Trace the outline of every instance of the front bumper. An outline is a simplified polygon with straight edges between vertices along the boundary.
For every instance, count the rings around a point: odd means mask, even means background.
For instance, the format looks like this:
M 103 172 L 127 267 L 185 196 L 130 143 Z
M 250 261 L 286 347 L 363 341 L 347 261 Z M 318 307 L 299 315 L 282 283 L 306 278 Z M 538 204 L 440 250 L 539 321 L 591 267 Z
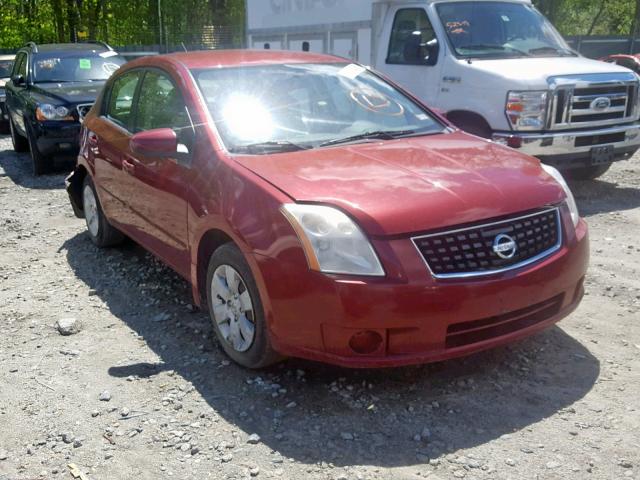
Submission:
M 613 160 L 620 160 L 630 157 L 640 148 L 640 121 L 629 124 L 594 130 L 554 132 L 544 133 L 509 132 L 497 132 L 493 134 L 492 140 L 498 143 L 509 146 L 529 155 L 537 157 L 546 162 L 567 168 L 584 166 L 591 164 L 592 151 L 594 147 L 613 146 Z
M 589 256 L 588 231 L 583 220 L 575 230 L 566 211 L 562 218 L 566 242 L 559 251 L 535 264 L 505 273 L 474 279 L 438 280 L 430 276 L 420 255 L 407 238 L 385 242 L 406 270 L 406 275 L 389 275 L 383 279 L 348 279 L 301 270 L 286 260 L 254 255 L 260 275 L 258 280 L 272 343 L 281 354 L 356 368 L 389 367 L 432 362 L 462 356 L 518 340 L 550 326 L 572 312 L 580 303 Z M 365 332 L 373 332 L 383 339 L 379 348 L 368 354 L 359 354 L 353 350 L 351 339 Z
M 36 141 L 40 153 L 45 156 L 56 155 L 68 157 L 76 157 L 79 151 L 79 144 L 80 124 L 76 122 L 49 121 L 40 123 L 35 127 Z

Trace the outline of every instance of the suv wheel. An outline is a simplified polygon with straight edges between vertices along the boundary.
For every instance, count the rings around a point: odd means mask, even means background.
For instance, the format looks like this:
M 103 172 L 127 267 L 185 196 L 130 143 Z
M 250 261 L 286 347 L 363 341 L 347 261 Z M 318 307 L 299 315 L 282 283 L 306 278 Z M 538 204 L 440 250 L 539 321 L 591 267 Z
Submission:
M 25 152 L 28 150 L 29 146 L 27 139 L 26 139 L 18 133 L 14 125 L 13 120 L 9 119 L 9 126 L 11 137 L 13 147 L 15 152 Z
M 239 364 L 252 369 L 262 368 L 277 362 L 282 358 L 271 347 L 261 301 L 257 287 L 249 266 L 240 251 L 234 244 L 228 243 L 216 250 L 209 261 L 206 286 L 209 312 L 218 341 L 227 355 Z
M 43 155 L 39 150 L 35 136 L 34 132 L 27 126 L 27 138 L 32 162 L 33 174 L 36 176 L 42 175 L 48 172 L 51 167 L 50 163 L 51 159 Z
M 124 240 L 124 235 L 109 223 L 102 209 L 92 179 L 88 173 L 84 179 L 83 188 L 83 209 L 88 233 L 91 240 L 95 245 L 101 248 L 117 245 Z

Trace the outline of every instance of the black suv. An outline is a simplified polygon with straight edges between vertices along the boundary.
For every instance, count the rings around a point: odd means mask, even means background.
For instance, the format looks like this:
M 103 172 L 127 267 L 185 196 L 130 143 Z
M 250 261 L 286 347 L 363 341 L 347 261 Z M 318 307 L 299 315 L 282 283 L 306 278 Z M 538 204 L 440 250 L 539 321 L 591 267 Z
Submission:
M 10 80 L 6 85 L 6 105 L 9 115 L 9 124 L 14 149 L 18 152 L 30 150 L 34 175 L 46 173 L 52 166 L 54 157 L 74 158 L 78 153 L 80 124 L 84 116 L 91 108 L 106 81 L 125 61 L 110 47 L 103 43 L 52 44 L 37 45 L 31 42 L 17 52 Z

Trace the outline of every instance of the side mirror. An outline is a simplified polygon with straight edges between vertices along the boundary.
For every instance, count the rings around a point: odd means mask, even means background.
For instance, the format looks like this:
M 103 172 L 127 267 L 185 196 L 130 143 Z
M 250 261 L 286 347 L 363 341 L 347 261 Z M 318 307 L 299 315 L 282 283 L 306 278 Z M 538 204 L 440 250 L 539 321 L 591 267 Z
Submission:
M 130 140 L 130 145 L 131 151 L 135 154 L 150 157 L 175 157 L 178 149 L 178 141 L 176 133 L 172 129 L 166 128 L 160 128 L 146 131 L 135 134 Z
M 434 38 L 432 41 L 427 42 L 426 46 L 427 52 L 427 56 L 425 59 L 425 64 L 428 66 L 433 66 L 437 64 L 440 49 L 438 40 Z
M 22 86 L 26 84 L 25 79 L 22 75 L 18 74 L 19 75 L 16 75 L 11 79 L 15 87 L 16 86 Z

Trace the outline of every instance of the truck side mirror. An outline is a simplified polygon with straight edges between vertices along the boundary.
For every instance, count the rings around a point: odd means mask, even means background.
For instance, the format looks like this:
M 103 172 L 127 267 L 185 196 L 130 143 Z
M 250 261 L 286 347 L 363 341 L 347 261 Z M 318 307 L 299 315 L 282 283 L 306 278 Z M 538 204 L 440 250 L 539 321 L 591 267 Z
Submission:
M 437 64 L 440 49 L 438 40 L 434 38 L 434 39 L 426 43 L 427 55 L 425 58 L 425 65 L 429 66 L 433 66 Z
M 23 76 L 19 74 L 18 74 L 11 78 L 14 85 L 15 86 L 21 86 L 25 85 L 25 80 Z

